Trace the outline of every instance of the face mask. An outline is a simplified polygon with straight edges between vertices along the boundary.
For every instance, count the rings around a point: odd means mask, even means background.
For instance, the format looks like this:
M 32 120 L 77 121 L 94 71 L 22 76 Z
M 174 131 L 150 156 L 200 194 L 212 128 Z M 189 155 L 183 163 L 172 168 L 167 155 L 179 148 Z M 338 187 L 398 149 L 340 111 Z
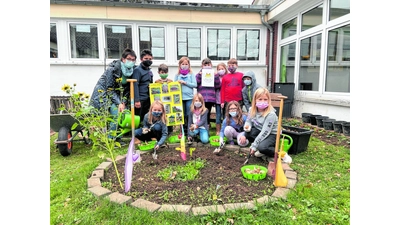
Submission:
M 125 67 L 129 68 L 129 69 L 133 67 L 135 64 L 134 62 L 126 59 L 125 64 L 124 62 Z
M 168 74 L 159 74 L 162 79 L 166 79 L 168 76 Z
M 238 112 L 229 112 L 229 113 L 232 117 L 236 117 L 237 113 Z
M 251 85 L 252 81 L 250 80 L 244 80 L 245 85 L 247 86 Z
M 154 111 L 153 113 L 152 111 L 152 115 L 156 117 L 160 117 L 162 114 L 162 112 L 158 112 Z
M 180 72 L 182 75 L 187 75 L 189 73 L 189 69 L 181 69 Z
M 204 66 L 203 69 L 212 69 L 212 67 L 210 66 Z
M 197 107 L 201 107 L 202 105 L 202 103 L 200 102 L 194 102 L 194 106 Z
M 150 67 L 152 65 L 152 61 L 150 60 L 146 60 L 141 63 L 146 67 Z
M 268 107 L 269 106 L 268 102 L 256 102 L 256 107 L 260 109 L 264 109 Z
M 229 66 L 228 71 L 231 73 L 235 73 L 236 69 L 236 67 L 234 66 L 230 67 Z
M 225 74 L 225 70 L 221 69 L 222 70 L 218 70 L 218 74 L 221 76 L 223 76 Z

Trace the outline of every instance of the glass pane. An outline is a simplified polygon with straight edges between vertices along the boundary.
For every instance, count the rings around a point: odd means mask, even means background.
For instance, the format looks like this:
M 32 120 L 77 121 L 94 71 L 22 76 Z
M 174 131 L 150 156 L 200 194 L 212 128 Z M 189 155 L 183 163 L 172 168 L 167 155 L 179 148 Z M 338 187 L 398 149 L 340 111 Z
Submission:
M 301 44 L 300 54 L 302 58 L 300 62 L 299 79 L 299 90 L 303 90 L 318 91 L 319 89 L 319 84 L 320 64 L 319 59 L 320 61 L 321 43 L 321 34 L 319 34 L 314 36 L 301 40 L 300 46 Z M 308 57 L 305 59 L 304 57 Z
M 350 13 L 350 0 L 331 0 L 330 2 L 329 15 L 329 19 L 330 21 L 337 18 Z
M 146 49 L 150 49 L 151 50 L 153 55 L 153 59 L 164 60 L 165 58 L 165 32 L 163 27 L 139 27 L 139 55 L 142 50 Z
M 70 24 L 70 29 L 71 51 L 71 58 L 99 58 L 98 39 L 97 25 L 89 24 Z
M 296 44 L 295 42 L 281 47 L 281 66 L 280 73 L 279 82 L 283 83 L 290 82 L 294 82 L 294 65 Z
M 304 31 L 308 29 L 316 26 L 322 24 L 323 5 L 321 5 L 307 12 L 302 15 L 302 27 L 301 31 Z
M 190 58 L 192 60 L 200 60 L 201 58 L 201 29 L 199 28 L 178 28 L 177 31 L 177 60 L 178 60 L 182 57 L 186 56 Z
M 350 25 L 342 27 L 329 31 L 328 36 L 328 52 L 335 52 L 335 56 L 334 58 L 329 55 L 328 56 L 326 75 L 326 80 L 325 91 L 334 92 L 341 92 L 350 93 Z
M 56 24 L 50 24 L 50 58 L 58 58 L 58 52 L 57 37 Z
M 237 32 L 237 57 L 235 57 L 239 60 L 249 61 L 254 60 L 259 60 L 259 52 L 260 32 L 258 29 L 248 30 L 242 29 L 238 29 Z
M 212 60 L 229 60 L 231 57 L 230 53 L 231 53 L 230 49 L 231 41 L 231 30 L 229 29 L 208 29 L 207 32 L 207 57 Z
M 296 34 L 297 28 L 297 17 L 289 21 L 282 25 L 282 29 L 281 38 L 282 39 L 289 37 Z
M 110 59 L 117 59 L 121 58 L 122 52 L 123 54 L 124 49 L 128 48 L 132 49 L 132 30 L 131 26 L 121 25 L 105 25 L 105 37 L 106 41 L 107 57 Z

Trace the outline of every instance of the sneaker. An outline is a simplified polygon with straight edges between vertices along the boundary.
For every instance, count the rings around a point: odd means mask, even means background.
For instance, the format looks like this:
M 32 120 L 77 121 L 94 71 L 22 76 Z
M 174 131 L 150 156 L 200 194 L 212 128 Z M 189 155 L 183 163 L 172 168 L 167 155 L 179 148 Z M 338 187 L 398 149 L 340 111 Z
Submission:
M 193 142 L 193 138 L 189 136 L 188 136 L 187 140 L 187 144 L 191 145 Z
M 254 154 L 255 157 L 260 157 L 267 156 L 265 154 L 261 153 L 257 150 Z

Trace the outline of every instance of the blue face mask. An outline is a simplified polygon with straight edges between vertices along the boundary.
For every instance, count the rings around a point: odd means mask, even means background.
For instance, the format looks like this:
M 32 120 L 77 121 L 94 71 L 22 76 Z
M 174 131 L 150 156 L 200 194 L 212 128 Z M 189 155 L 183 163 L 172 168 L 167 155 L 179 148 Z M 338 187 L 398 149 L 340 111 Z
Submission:
M 237 113 L 238 112 L 229 112 L 229 113 L 232 117 L 236 117 Z
M 152 111 L 152 115 L 156 117 L 160 117 L 162 114 L 162 112 L 158 112 L 154 111 L 153 113 Z
M 126 59 L 125 64 L 124 62 L 125 66 L 126 67 L 130 69 L 131 68 L 136 64 L 134 62 Z
M 252 81 L 250 80 L 244 80 L 244 84 L 247 86 L 251 85 Z

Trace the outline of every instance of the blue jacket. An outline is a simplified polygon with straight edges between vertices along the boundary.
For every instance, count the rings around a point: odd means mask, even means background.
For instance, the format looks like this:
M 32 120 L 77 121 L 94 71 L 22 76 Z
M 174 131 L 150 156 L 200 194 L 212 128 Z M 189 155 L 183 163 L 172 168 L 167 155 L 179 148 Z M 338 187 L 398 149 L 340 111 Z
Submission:
M 149 67 L 144 67 L 141 62 L 141 64 L 133 70 L 133 79 L 135 79 L 138 81 L 134 82 L 134 102 L 138 102 L 142 100 L 147 100 L 150 98 L 149 89 L 149 84 L 154 82 L 153 81 L 153 74 Z
M 174 81 L 177 81 L 182 80 L 186 82 L 188 83 L 186 84 L 181 84 L 182 94 L 182 100 L 192 100 L 194 96 L 194 88 L 197 88 L 197 84 L 195 76 L 193 73 L 189 73 L 185 76 L 181 74 L 179 74 L 175 75 L 175 77 Z

